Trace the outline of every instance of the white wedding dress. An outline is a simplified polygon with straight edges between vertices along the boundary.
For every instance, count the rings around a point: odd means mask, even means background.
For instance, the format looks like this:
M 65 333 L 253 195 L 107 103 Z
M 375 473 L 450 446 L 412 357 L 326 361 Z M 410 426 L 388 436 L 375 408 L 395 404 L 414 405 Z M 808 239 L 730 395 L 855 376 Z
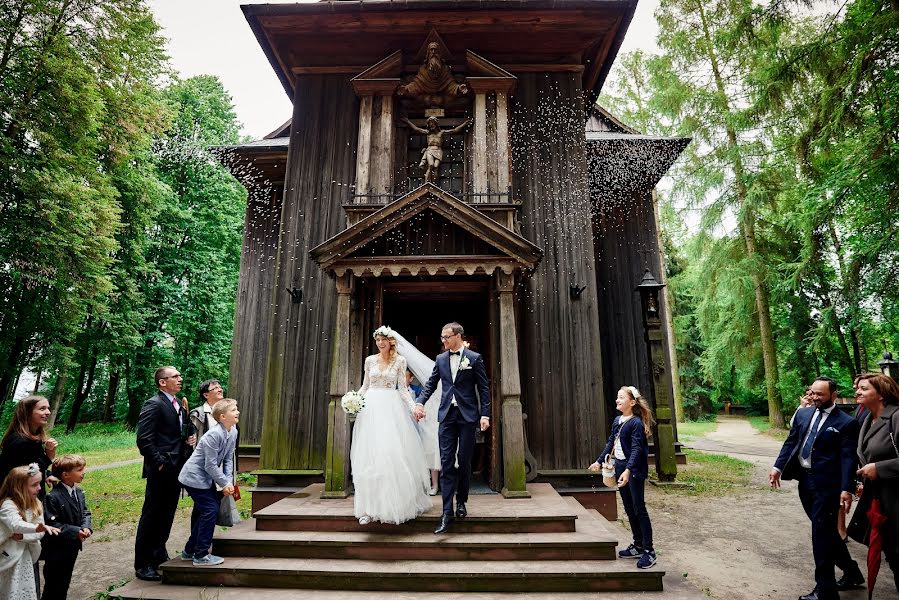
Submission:
M 375 521 L 397 524 L 413 519 L 431 507 L 431 500 L 428 494 L 430 478 L 421 441 L 412 413 L 414 402 L 405 385 L 406 360 L 400 355 L 383 371 L 379 364 L 379 356 L 366 357 L 364 383 L 359 391 L 365 397 L 365 406 L 357 415 L 353 429 L 350 457 L 355 491 L 354 512 L 356 519 L 368 515 Z

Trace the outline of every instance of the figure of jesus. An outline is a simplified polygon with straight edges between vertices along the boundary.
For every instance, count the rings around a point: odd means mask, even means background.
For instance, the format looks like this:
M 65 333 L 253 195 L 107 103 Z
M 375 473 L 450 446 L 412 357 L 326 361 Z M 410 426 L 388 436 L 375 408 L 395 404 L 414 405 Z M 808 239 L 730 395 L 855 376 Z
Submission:
M 404 116 L 403 121 L 412 129 L 420 134 L 427 135 L 427 147 L 422 150 L 422 157 L 418 167 L 426 167 L 424 178 L 426 182 L 436 182 L 439 177 L 439 168 L 443 158 L 443 142 L 445 134 L 455 134 L 461 132 L 471 123 L 471 119 L 466 120 L 455 128 L 441 130 L 437 118 L 432 116 L 427 119 L 427 129 L 420 128 Z

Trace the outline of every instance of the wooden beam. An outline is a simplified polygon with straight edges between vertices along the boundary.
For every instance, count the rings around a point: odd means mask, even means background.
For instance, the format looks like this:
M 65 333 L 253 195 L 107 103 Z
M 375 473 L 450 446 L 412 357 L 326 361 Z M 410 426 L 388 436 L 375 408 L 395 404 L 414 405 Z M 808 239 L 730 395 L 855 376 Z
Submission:
M 381 108 L 378 125 L 379 129 L 378 142 L 374 158 L 377 162 L 377 168 L 373 178 L 374 192 L 378 194 L 393 193 L 393 165 L 394 131 L 394 105 L 393 96 L 380 96 Z
M 363 96 L 360 101 L 359 126 L 356 161 L 356 181 L 355 194 L 368 194 L 370 187 L 370 164 L 372 137 L 372 118 L 373 96 Z
M 531 497 L 526 487 L 524 427 L 522 408 L 518 350 L 517 329 L 515 318 L 514 293 L 514 275 L 508 274 L 498 271 L 496 275 L 496 287 L 499 298 L 500 341 L 501 381 L 500 388 L 502 408 L 503 471 L 504 479 L 502 493 L 505 498 L 526 498 Z
M 351 274 L 344 274 L 336 279 L 337 295 L 336 318 L 333 342 L 333 357 L 331 365 L 328 417 L 328 429 L 325 470 L 325 488 L 321 498 L 347 498 L 348 492 L 350 431 L 349 420 L 341 405 L 342 395 L 349 391 L 351 303 L 354 279 Z
M 496 97 L 496 142 L 497 164 L 497 183 L 498 191 L 505 191 L 509 187 L 511 179 L 510 148 L 510 142 L 508 122 L 508 99 L 505 93 L 497 92 Z
M 559 64 L 545 63 L 541 64 L 533 63 L 527 64 L 505 64 L 501 66 L 512 73 L 519 72 L 567 72 L 582 73 L 585 69 L 584 65 L 580 64 Z
M 475 122 L 474 133 L 473 188 L 475 193 L 483 193 L 487 192 L 487 146 L 486 107 L 486 94 L 480 93 L 475 96 Z

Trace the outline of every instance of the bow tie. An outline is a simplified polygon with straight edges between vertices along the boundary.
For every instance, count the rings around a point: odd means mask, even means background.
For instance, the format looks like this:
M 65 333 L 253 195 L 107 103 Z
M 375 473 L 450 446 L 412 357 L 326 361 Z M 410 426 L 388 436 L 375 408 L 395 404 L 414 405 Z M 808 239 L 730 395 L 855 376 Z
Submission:
M 456 355 L 457 356 L 461 354 L 461 351 L 451 351 L 449 352 L 450 356 Z

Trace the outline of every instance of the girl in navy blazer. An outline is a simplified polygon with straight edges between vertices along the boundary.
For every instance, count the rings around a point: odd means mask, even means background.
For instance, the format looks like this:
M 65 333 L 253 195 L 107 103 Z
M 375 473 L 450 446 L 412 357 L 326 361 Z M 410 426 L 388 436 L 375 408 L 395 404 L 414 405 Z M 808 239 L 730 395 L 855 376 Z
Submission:
M 614 459 L 618 487 L 633 535 L 634 542 L 626 549 L 618 553 L 620 558 L 636 558 L 638 568 L 650 568 L 656 563 L 656 554 L 653 547 L 651 524 L 644 500 L 644 488 L 648 473 L 648 438 L 651 434 L 650 426 L 654 422 L 652 412 L 647 402 L 634 386 L 624 386 L 619 390 L 616 400 L 616 407 L 622 414 L 614 419 L 611 434 L 606 445 L 599 458 L 590 467 L 590 471 L 598 471 L 605 457 L 611 453 Z

